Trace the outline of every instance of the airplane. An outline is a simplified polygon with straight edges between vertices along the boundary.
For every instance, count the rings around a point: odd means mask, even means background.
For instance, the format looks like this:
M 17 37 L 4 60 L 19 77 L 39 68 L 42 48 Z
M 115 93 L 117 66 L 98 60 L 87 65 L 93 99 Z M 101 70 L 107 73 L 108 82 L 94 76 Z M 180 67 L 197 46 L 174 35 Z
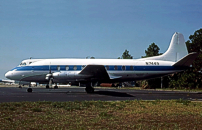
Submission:
M 70 59 L 66 58 L 60 59 L 31 59 L 23 60 L 21 64 L 6 73 L 5 77 L 9 79 L 23 81 L 32 82 L 36 82 L 40 84 L 47 84 L 47 88 L 53 83 L 65 83 L 74 82 L 85 85 L 85 91 L 88 93 L 94 93 L 94 87 L 98 82 L 103 83 L 111 83 L 120 82 L 118 83 L 129 81 L 148 79 L 159 77 L 178 72 L 182 71 L 190 67 L 192 63 L 198 55 L 198 53 L 194 52 L 188 54 L 187 48 L 185 43 L 184 36 L 180 33 L 176 32 L 172 37 L 168 50 L 163 54 L 159 56 L 155 56 L 146 58 L 136 59 Z M 28 88 L 27 91 L 32 93 L 32 88 Z

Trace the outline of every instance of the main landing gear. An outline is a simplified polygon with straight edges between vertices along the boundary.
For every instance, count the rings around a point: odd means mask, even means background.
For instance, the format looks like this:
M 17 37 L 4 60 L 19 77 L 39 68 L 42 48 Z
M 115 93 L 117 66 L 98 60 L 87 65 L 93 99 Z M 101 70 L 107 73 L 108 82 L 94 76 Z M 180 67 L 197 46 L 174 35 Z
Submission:
M 86 91 L 88 93 L 94 93 L 94 88 L 93 88 L 91 83 L 90 83 L 86 84 L 85 92 Z
M 53 79 L 54 78 L 50 78 L 49 82 L 46 86 L 46 89 L 49 89 L 51 87 L 52 89 Z M 58 89 L 57 83 L 53 83 L 56 85 L 54 85 L 54 89 Z

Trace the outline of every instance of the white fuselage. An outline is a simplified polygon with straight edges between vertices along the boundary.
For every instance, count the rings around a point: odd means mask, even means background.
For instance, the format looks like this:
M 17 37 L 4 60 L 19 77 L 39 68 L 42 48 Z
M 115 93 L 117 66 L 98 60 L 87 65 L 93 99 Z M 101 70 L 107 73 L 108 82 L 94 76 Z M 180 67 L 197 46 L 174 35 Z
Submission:
M 154 60 L 148 60 L 140 59 L 136 60 L 132 59 L 33 59 L 29 59 L 23 61 L 19 66 L 13 69 L 5 74 L 6 77 L 13 80 L 25 81 L 43 83 L 49 82 L 46 78 L 47 74 L 52 73 L 54 82 L 59 83 L 78 82 L 95 80 L 99 81 L 99 79 L 94 79 L 93 75 L 84 75 L 79 73 L 88 65 L 103 65 L 110 78 L 105 80 L 107 82 L 127 81 L 144 79 L 153 78 L 169 74 L 183 70 L 183 68 L 177 68 L 172 66 L 175 62 L 168 61 Z

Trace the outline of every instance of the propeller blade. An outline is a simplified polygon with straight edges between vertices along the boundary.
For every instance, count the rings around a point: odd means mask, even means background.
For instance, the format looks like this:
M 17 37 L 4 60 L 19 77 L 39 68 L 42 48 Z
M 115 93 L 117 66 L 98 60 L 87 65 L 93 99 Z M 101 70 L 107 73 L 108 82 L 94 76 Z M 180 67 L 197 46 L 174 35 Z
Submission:
M 49 83 L 49 88 L 52 88 L 52 78 L 50 78 Z
M 50 80 L 53 76 L 51 70 L 51 63 L 50 61 L 49 68 L 49 72 L 46 76 L 45 78 L 46 80 Z

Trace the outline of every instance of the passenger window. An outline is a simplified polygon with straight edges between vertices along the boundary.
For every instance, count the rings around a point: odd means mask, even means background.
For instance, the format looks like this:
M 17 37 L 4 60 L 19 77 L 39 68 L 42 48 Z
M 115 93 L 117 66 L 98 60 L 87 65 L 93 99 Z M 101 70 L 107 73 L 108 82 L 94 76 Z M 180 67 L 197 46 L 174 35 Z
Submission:
M 66 66 L 66 70 L 69 70 L 69 66 Z
M 72 68 L 75 70 L 77 70 L 77 66 L 76 65 Z
M 130 70 L 133 70 L 133 66 L 130 66 Z
M 118 70 L 118 66 L 114 66 L 114 70 Z
M 124 66 L 122 66 L 122 70 L 125 70 L 127 68 Z

